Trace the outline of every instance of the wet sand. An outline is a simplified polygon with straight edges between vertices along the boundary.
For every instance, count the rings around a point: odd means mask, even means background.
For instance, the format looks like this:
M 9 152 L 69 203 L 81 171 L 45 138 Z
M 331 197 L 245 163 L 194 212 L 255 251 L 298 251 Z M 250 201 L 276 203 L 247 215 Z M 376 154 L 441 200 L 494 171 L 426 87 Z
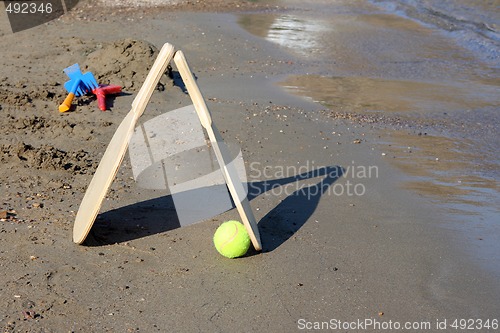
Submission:
M 498 202 L 500 198 L 498 146 L 500 142 L 499 130 L 498 71 L 496 59 L 500 50 L 493 45 L 495 20 L 480 4 L 463 6 L 452 6 L 445 16 L 442 9 L 454 1 L 440 2 L 427 1 L 414 6 L 405 1 L 372 1 L 383 6 L 373 6 L 363 1 L 352 7 L 348 2 L 339 2 L 334 7 L 323 1 L 315 1 L 313 6 L 294 1 L 282 1 L 308 10 L 290 10 L 284 13 L 273 13 L 240 15 L 239 22 L 248 31 L 288 50 L 300 58 L 304 67 L 301 73 L 295 72 L 281 80 L 280 84 L 289 92 L 306 97 L 326 107 L 325 112 L 331 119 L 346 119 L 357 125 L 377 131 L 379 147 L 394 166 L 410 176 L 410 181 L 403 185 L 428 198 L 448 213 L 451 226 L 462 233 L 477 254 L 477 260 L 486 263 L 486 268 L 498 272 L 500 257 L 493 254 L 498 251 L 497 241 L 500 236 L 498 221 Z M 478 49 L 472 46 L 482 44 L 483 48 Z M 444 21 L 450 23 L 443 29 Z M 433 6 L 442 7 L 439 12 Z
M 0 264 L 4 273 L 0 278 L 1 309 L 0 326 L 7 332 L 30 331 L 118 332 L 211 331 L 297 331 L 302 323 L 336 320 L 347 322 L 369 319 L 381 323 L 428 322 L 435 327 L 437 320 L 468 318 L 493 319 L 498 308 L 498 277 L 478 262 L 470 250 L 474 243 L 463 244 L 463 234 L 449 227 L 447 216 L 426 199 L 403 187 L 409 177 L 386 159 L 388 152 L 380 148 L 380 131 L 343 118 L 332 118 L 323 105 L 288 94 L 275 83 L 294 73 L 298 75 L 329 64 L 323 61 L 310 63 L 298 54 L 276 46 L 240 27 L 241 15 L 160 11 L 156 13 L 131 11 L 101 20 L 68 17 L 13 35 L 6 32 L 2 35 L 2 99 L 1 175 L 0 210 L 10 211 L 0 224 Z M 238 217 L 235 209 L 198 224 L 171 230 L 170 223 L 176 216 L 165 192 L 141 189 L 133 180 L 128 155 L 122 165 L 87 244 L 79 247 L 70 241 L 74 216 L 101 155 L 136 93 L 132 84 L 127 95 L 115 97 L 111 111 L 99 112 L 94 101 L 82 99 L 73 112 L 60 115 L 56 108 L 64 94 L 62 69 L 76 61 L 86 65 L 91 53 L 129 37 L 159 46 L 168 41 L 185 52 L 224 139 L 242 146 L 251 192 L 251 203 L 259 222 L 264 248 L 262 253 L 250 251 L 246 257 L 232 261 L 219 256 L 212 244 L 212 235 L 221 222 Z M 191 103 L 176 83 L 165 78 L 165 91 L 155 93 L 143 120 Z M 343 76 L 362 63 L 350 59 Z M 345 109 L 356 110 L 357 103 L 347 99 Z M 350 45 L 348 35 L 339 47 Z M 370 98 L 369 89 L 359 91 Z

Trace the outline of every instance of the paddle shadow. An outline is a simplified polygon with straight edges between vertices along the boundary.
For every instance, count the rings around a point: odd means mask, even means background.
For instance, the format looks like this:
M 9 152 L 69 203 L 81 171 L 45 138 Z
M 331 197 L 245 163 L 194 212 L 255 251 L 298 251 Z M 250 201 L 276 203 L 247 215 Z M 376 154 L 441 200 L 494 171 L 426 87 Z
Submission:
M 258 224 L 263 247 L 263 252 L 268 252 L 273 251 L 285 242 L 297 232 L 310 218 L 316 210 L 320 200 L 323 195 L 327 194 L 332 184 L 338 180 L 344 173 L 344 169 L 338 165 L 316 169 L 306 173 L 282 179 L 249 184 L 249 198 L 253 198 L 264 192 L 272 192 L 264 195 L 273 195 L 273 192 L 285 194 L 286 198 L 270 211 L 260 220 Z M 300 181 L 315 178 L 322 178 L 316 183 L 307 185 Z
M 327 192 L 331 185 L 341 177 L 344 171 L 340 166 L 321 168 L 297 175 L 279 179 L 260 181 L 248 183 L 248 199 L 252 200 L 261 195 L 271 195 L 279 189 L 284 189 L 279 193 L 285 193 L 287 197 L 263 217 L 258 223 L 263 245 L 263 251 L 267 252 L 272 251 L 288 240 L 292 236 L 307 222 L 316 209 L 321 197 Z M 84 244 L 88 246 L 100 246 L 124 242 L 145 237 L 175 229 L 181 226 L 176 212 L 174 203 L 171 195 L 151 199 L 105 212 L 98 216 Z M 322 177 L 320 181 L 311 185 L 303 185 L 301 181 Z M 248 255 L 253 255 L 250 251 Z
M 100 246 L 124 242 L 141 238 L 179 228 L 180 224 L 171 195 L 165 196 L 140 202 L 135 204 L 125 206 L 99 214 L 84 244 L 88 246 Z

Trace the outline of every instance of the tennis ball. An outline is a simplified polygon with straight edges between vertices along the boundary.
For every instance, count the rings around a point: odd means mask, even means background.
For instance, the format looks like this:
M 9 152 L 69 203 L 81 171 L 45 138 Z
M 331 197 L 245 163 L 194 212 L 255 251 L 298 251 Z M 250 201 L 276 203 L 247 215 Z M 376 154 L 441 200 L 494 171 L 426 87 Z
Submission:
M 250 244 L 250 238 L 244 226 L 241 222 L 232 220 L 233 221 L 228 221 L 221 224 L 216 231 L 213 238 L 214 244 L 218 252 L 225 257 L 230 258 L 234 258 L 242 256 L 248 251 Z

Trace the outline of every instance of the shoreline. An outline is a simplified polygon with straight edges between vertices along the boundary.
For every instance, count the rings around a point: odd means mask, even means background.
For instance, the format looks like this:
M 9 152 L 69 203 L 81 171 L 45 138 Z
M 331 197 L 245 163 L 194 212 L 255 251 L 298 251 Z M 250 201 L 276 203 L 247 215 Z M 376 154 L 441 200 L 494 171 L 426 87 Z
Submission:
M 0 323 L 8 332 L 39 328 L 52 331 L 68 329 L 78 332 L 174 330 L 234 331 L 246 326 L 249 330 L 296 331 L 299 318 L 321 321 L 336 317 L 344 321 L 371 317 L 383 321 L 411 321 L 494 316 L 499 300 L 494 277 L 477 276 L 476 267 L 458 245 L 460 236 L 442 229 L 439 219 L 442 215 L 430 209 L 426 200 L 398 187 L 405 176 L 387 163 L 376 146 L 376 134 L 370 129 L 355 126 L 345 121 L 326 122 L 320 106 L 289 95 L 268 83 L 270 77 L 287 74 L 291 65 L 301 66 L 299 59 L 240 29 L 233 14 L 187 13 L 159 13 L 143 25 L 137 25 L 130 36 L 125 30 L 131 23 L 115 18 L 109 22 L 59 21 L 18 34 L 20 41 L 9 50 L 10 56 L 30 52 L 36 56 L 36 63 L 17 58 L 4 58 L 2 63 L 21 69 L 9 74 L 8 81 L 14 85 L 32 76 L 26 85 L 34 90 L 45 82 L 61 81 L 61 64 L 85 60 L 90 49 L 127 37 L 145 40 L 158 46 L 166 40 L 184 51 L 226 141 L 240 144 L 247 161 L 270 167 L 302 165 L 311 160 L 328 167 L 344 167 L 351 164 L 380 166 L 378 177 L 361 179 L 369 192 L 363 196 L 314 196 L 307 201 L 299 195 L 261 195 L 251 201 L 263 235 L 265 251 L 236 260 L 222 259 L 213 249 L 211 238 L 215 229 L 222 221 L 238 217 L 234 211 L 227 212 L 209 221 L 166 232 L 153 231 L 162 218 L 145 216 L 125 207 L 163 195 L 138 188 L 131 179 L 130 164 L 126 158 L 101 213 L 112 209 L 122 217 L 100 221 L 94 233 L 97 243 L 92 246 L 75 246 L 70 237 L 74 216 L 94 168 L 116 127 L 129 108 L 134 94 L 117 97 L 111 112 L 96 111 L 94 103 L 78 105 L 74 113 L 60 115 L 50 108 L 25 107 L 8 109 L 13 118 L 44 118 L 48 128 L 21 128 L 0 143 L 22 141 L 37 147 L 47 143 L 67 152 L 85 149 L 91 162 L 85 173 L 73 174 L 65 170 L 32 169 L 14 158 L 2 164 L 2 203 L 15 210 L 21 222 L 2 224 L 1 264 L 13 274 L 2 277 L 2 308 L 6 309 Z M 177 86 L 166 86 L 165 92 L 154 95 L 145 119 L 190 102 Z M 321 179 L 306 178 L 297 183 L 315 189 Z M 33 45 L 27 41 L 41 31 L 48 39 Z M 59 53 L 54 48 L 63 39 L 72 52 Z M 29 308 L 41 317 L 23 320 L 22 312 Z M 57 99 L 42 99 L 36 102 L 57 106 Z M 3 35 L 4 45 L 12 45 L 13 36 Z M 345 184 L 351 178 L 338 178 L 330 184 Z M 367 140 L 362 145 L 353 143 L 358 137 Z M 29 66 L 38 76 L 22 71 Z M 481 279 L 481 283 L 470 285 L 470 279 Z M 137 222 L 147 229 L 145 233 L 136 227 Z M 33 201 L 42 203 L 38 210 L 32 205 Z M 277 181 L 289 175 L 274 175 Z M 121 236 L 128 240 L 113 243 Z M 15 89 L 4 84 L 2 90 Z M 113 30 L 114 35 L 100 33 Z M 77 33 L 77 39 L 66 39 Z

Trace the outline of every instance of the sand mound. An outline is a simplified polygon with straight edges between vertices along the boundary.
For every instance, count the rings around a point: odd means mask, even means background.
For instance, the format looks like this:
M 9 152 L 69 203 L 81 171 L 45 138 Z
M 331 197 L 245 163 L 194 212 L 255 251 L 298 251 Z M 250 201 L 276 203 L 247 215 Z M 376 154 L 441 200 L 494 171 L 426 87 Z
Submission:
M 93 72 L 98 82 L 102 84 L 112 84 L 121 85 L 124 90 L 128 90 L 137 91 L 141 87 L 159 52 L 155 46 L 145 41 L 126 39 L 114 42 L 104 47 L 89 54 L 85 63 L 89 70 Z M 165 74 L 160 80 L 160 84 L 163 88 L 168 83 L 173 84 L 171 79 Z

